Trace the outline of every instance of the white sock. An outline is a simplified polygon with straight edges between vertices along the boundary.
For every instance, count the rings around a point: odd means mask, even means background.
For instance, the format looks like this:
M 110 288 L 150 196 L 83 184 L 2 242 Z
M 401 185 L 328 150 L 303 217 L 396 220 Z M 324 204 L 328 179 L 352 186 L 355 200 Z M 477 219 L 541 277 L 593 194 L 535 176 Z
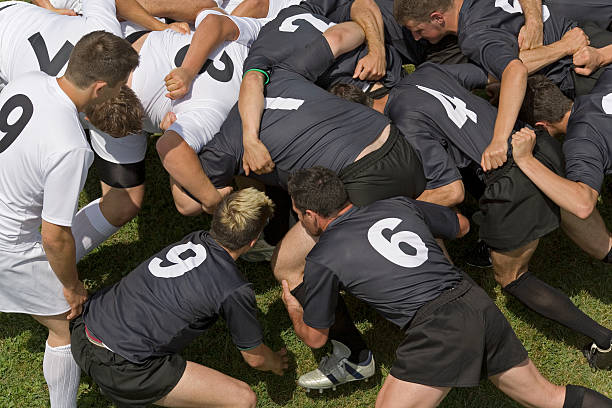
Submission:
M 51 408 L 77 408 L 76 402 L 81 372 L 71 353 L 71 348 L 70 344 L 64 346 L 52 347 L 46 342 L 43 364 L 43 373 L 49 389 L 50 402 Z
M 72 227 L 72 232 L 75 240 L 76 250 L 76 258 L 77 262 L 84 256 L 103 242 L 116 232 L 119 228 L 109 223 L 102 213 L 99 205 L 100 199 L 93 201 L 79 211 L 75 216 Z

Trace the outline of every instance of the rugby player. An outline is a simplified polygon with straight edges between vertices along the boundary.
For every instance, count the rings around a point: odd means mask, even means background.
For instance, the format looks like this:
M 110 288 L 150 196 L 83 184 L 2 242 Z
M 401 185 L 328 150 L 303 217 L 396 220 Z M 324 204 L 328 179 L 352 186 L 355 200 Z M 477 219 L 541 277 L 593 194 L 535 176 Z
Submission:
M 612 69 L 607 67 L 591 94 L 579 97 L 573 102 L 563 95 L 555 85 L 541 76 L 530 78 L 523 113 L 529 122 L 544 127 L 553 136 L 565 136 L 563 147 L 565 159 L 565 175 L 552 173 L 535 158 L 533 152 L 533 133 L 526 130 L 514 135 L 512 141 L 514 160 L 526 176 L 553 201 L 568 213 L 564 217 L 568 219 L 564 224 L 564 228 L 573 241 L 590 243 L 588 247 L 581 245 L 588 254 L 607 263 L 612 262 L 612 236 L 595 207 L 600 194 L 604 176 L 612 171 L 610 161 L 611 147 L 610 131 L 612 124 Z M 599 368 L 612 368 L 612 340 L 602 335 L 585 349 L 585 354 L 592 366 Z M 577 219 L 585 220 L 576 224 Z
M 424 38 L 432 43 L 438 42 L 447 34 L 458 34 L 460 48 L 464 54 L 477 63 L 483 66 L 485 70 L 501 82 L 499 109 L 492 141 L 484 152 L 480 162 L 485 172 L 499 167 L 507 160 L 507 142 L 516 121 L 524 95 L 528 72 L 540 71 L 559 85 L 564 92 L 573 95 L 585 93 L 585 88 L 592 87 L 594 80 L 588 77 L 572 76 L 572 56 L 583 48 L 563 49 L 551 45 L 572 29 L 576 27 L 576 23 L 550 14 L 549 9 L 543 10 L 544 29 L 543 46 L 528 51 L 519 58 L 518 35 L 525 20 L 520 9 L 504 0 L 493 3 L 480 0 L 398 0 L 395 4 L 395 15 L 399 22 L 408 28 L 416 39 Z M 597 28 L 597 45 L 593 37 L 593 46 L 602 47 L 612 44 L 612 37 L 609 32 Z M 596 51 L 591 56 L 595 58 Z M 529 60 L 528 65 L 524 61 Z
M 126 41 L 110 33 L 97 31 L 83 37 L 74 47 L 65 74 L 59 78 L 40 72 L 30 72 L 10 82 L 0 95 L 0 248 L 0 308 L 1 312 L 28 313 L 49 330 L 43 363 L 43 372 L 49 388 L 51 407 L 76 407 L 76 401 L 80 372 L 70 353 L 69 320 L 80 314 L 87 293 L 77 274 L 75 242 L 72 231 L 79 193 L 84 184 L 93 156 L 79 121 L 78 112 L 84 110 L 88 105 L 100 102 L 117 94 L 131 71 L 138 65 L 138 57 Z
M 535 407 L 611 407 L 612 401 L 595 391 L 579 386 L 558 386 L 551 383 L 540 374 L 508 322 L 486 293 L 457 268 L 450 264 L 433 237 L 453 238 L 467 233 L 470 225 L 465 218 L 444 207 L 399 197 L 382 200 L 364 207 L 357 207 L 352 204 L 341 180 L 330 170 L 318 167 L 295 172 L 289 180 L 288 189 L 301 224 L 318 242 L 308 254 L 303 279 L 298 290 L 290 291 L 288 281 L 283 281 L 283 299 L 298 336 L 311 347 L 320 347 L 327 339 L 340 289 L 345 290 L 367 303 L 406 333 L 404 340 L 395 353 L 397 357 L 377 398 L 376 407 L 436 407 L 453 387 L 477 386 L 483 376 L 487 376 L 499 389 L 524 406 Z M 328 374 L 333 383 L 336 374 L 353 367 L 344 364 Z

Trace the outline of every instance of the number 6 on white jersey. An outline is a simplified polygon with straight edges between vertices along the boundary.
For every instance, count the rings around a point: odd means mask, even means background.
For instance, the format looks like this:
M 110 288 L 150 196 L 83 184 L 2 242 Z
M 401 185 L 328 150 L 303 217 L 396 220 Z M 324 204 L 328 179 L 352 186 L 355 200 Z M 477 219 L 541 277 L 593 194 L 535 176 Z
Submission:
M 164 260 L 157 257 L 153 258 L 148 265 L 149 271 L 155 276 L 161 278 L 173 278 L 181 276 L 203 263 L 207 256 L 204 246 L 190 242 L 178 245 L 170 249 L 166 255 L 167 260 L 173 263 L 173 265 L 165 266 L 160 266 Z M 179 256 L 189 250 L 193 251 L 195 255 L 185 259 L 181 259 Z
M 368 239 L 373 248 L 388 260 L 402 267 L 413 268 L 422 265 L 428 258 L 428 249 L 422 240 L 416 233 L 409 231 L 399 231 L 392 235 L 390 241 L 383 236 L 382 232 L 387 229 L 393 231 L 403 220 L 396 218 L 386 218 L 375 223 L 368 231 Z M 401 243 L 405 243 L 417 250 L 415 255 L 407 254 L 401 250 L 399 246 Z

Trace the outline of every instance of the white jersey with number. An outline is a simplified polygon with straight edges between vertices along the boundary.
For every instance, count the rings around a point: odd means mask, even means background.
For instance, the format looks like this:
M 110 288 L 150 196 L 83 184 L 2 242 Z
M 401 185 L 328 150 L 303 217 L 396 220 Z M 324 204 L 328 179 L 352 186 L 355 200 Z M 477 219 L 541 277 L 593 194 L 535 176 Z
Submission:
M 224 43 L 211 54 L 201 73 L 194 80 L 191 91 L 183 98 L 177 101 L 172 101 L 164 96 L 167 92 L 163 78 L 173 69 L 180 66 L 194 34 L 185 35 L 169 30 L 150 33 L 144 43 L 140 52 L 140 63 L 133 75 L 131 86 L 142 102 L 148 117 L 154 126 L 158 126 L 166 113 L 173 111 L 178 119 L 169 129 L 177 132 L 197 153 L 219 130 L 232 107 L 237 101 L 243 72 L 242 67 L 250 46 L 267 20 L 227 16 L 237 25 L 240 31 L 239 38 L 235 41 Z M 208 14 L 225 14 L 210 10 L 199 13 L 196 23 L 196 28 Z
M 42 220 L 61 226 L 71 226 L 78 203 L 78 197 L 86 178 L 88 169 L 93 160 L 93 154 L 85 138 L 75 105 L 61 89 L 55 78 L 40 72 L 30 72 L 9 83 L 0 95 L 0 248 L 12 251 L 30 248 L 40 239 L 39 228 Z
M 0 78 L 6 83 L 26 72 L 35 70 L 44 72 L 53 76 L 61 76 L 66 68 L 70 53 L 77 42 L 85 35 L 93 31 L 102 30 L 121 36 L 121 28 L 116 17 L 115 0 L 84 0 L 82 8 L 82 16 L 64 16 L 24 2 L 0 2 Z

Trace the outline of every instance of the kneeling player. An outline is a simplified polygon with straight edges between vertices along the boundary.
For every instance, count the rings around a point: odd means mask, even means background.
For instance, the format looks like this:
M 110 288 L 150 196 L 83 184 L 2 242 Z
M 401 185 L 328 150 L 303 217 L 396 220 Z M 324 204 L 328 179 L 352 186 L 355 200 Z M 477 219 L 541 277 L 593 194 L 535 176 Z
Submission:
M 93 295 L 84 308 L 84 312 L 72 328 L 73 355 L 81 368 L 97 382 L 103 393 L 121 405 L 143 405 L 153 403 L 164 406 L 255 406 L 255 395 L 245 383 L 193 362 L 185 361 L 178 353 L 222 316 L 226 321 L 234 341 L 249 365 L 263 371 L 272 371 L 280 376 L 287 367 L 286 349 L 274 353 L 263 342 L 262 330 L 256 317 L 256 302 L 253 290 L 236 267 L 235 260 L 254 244 L 273 211 L 273 203 L 262 193 L 250 188 L 231 194 L 218 206 L 213 218 L 210 232 L 198 231 L 169 246 L 143 263 L 118 283 Z
M 311 347 L 320 347 L 327 339 L 329 328 L 334 322 L 334 311 L 340 287 L 372 306 L 386 318 L 405 330 L 405 339 L 396 352 L 397 358 L 377 398 L 377 407 L 433 407 L 438 405 L 452 387 L 476 386 L 485 374 L 498 388 L 523 405 L 535 407 L 611 407 L 612 401 L 592 390 L 577 386 L 562 387 L 551 384 L 540 374 L 505 318 L 486 293 L 458 269 L 448 262 L 433 236 L 448 238 L 464 235 L 470 227 L 466 219 L 447 208 L 402 197 L 389 198 L 358 209 L 352 205 L 340 179 L 332 171 L 319 167 L 296 172 L 289 181 L 289 192 L 302 226 L 319 241 L 308 255 L 302 285 L 290 292 L 287 281 L 283 281 L 283 298 L 297 334 Z

